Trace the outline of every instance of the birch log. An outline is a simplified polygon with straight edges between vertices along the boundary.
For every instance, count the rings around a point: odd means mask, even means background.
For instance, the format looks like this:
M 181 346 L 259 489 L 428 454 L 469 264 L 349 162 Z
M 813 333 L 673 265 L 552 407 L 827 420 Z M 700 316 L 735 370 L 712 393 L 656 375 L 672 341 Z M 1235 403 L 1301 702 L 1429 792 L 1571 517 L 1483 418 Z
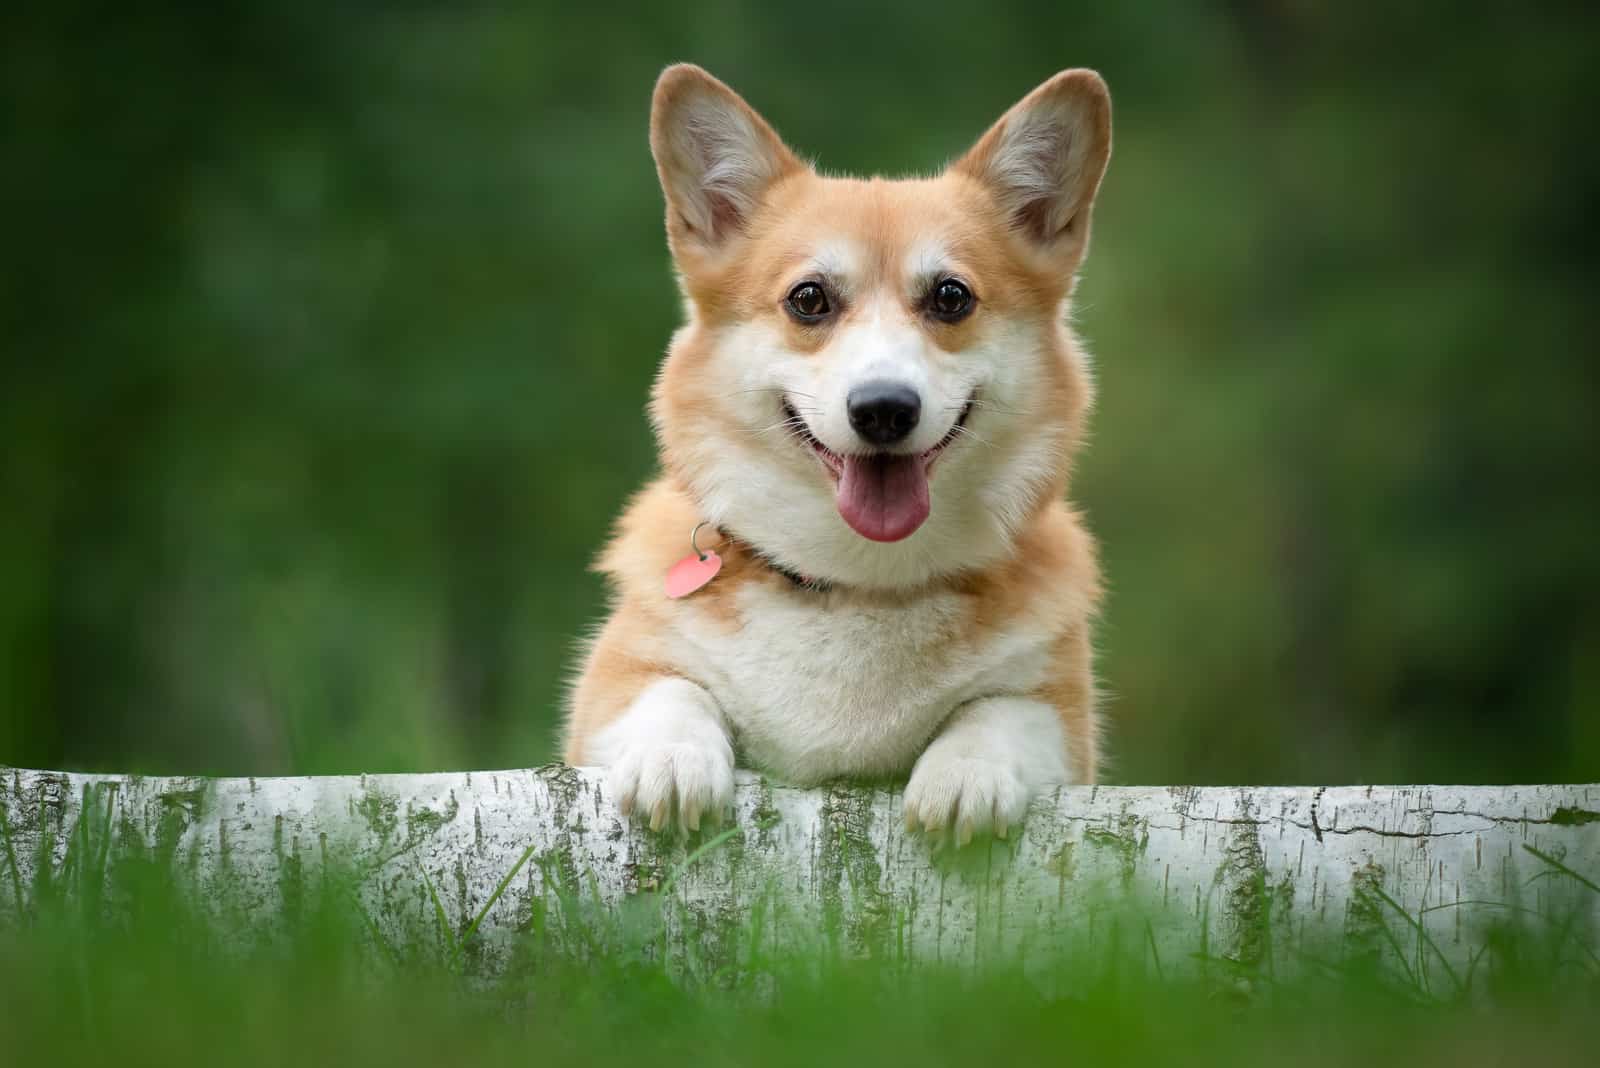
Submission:
M 307 778 L 213 779 L 88 775 L 0 768 L 5 855 L 0 860 L 0 920 L 35 907 L 37 897 L 63 885 L 116 907 L 119 859 L 137 857 L 169 867 L 203 907 L 266 929 L 289 924 L 336 871 L 366 916 L 366 928 L 392 951 L 454 942 L 483 976 L 511 968 L 530 932 L 592 946 L 638 940 L 678 959 L 739 964 L 770 950 L 824 946 L 845 954 L 982 967 L 986 961 L 1023 962 L 1119 947 L 1167 977 L 1209 967 L 1282 973 L 1363 953 L 1426 985 L 1460 983 L 1494 925 L 1518 918 L 1560 931 L 1581 957 L 1600 947 L 1600 786 L 1236 788 L 1068 787 L 1040 800 L 1011 839 L 943 849 L 904 829 L 897 790 L 848 785 L 796 790 L 741 772 L 732 828 L 685 839 L 636 830 L 619 817 L 596 770 L 550 766 L 532 770 Z

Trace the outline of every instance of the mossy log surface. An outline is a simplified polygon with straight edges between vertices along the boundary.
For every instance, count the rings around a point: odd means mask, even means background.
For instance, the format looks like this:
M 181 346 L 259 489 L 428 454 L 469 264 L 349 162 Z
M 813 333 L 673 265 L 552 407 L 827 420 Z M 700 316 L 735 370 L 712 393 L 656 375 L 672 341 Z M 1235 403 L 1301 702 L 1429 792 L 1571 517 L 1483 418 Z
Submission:
M 333 883 L 365 913 L 365 929 L 392 950 L 424 942 L 456 947 L 473 970 L 489 976 L 513 967 L 530 933 L 592 948 L 627 937 L 630 923 L 648 913 L 660 952 L 701 961 L 745 961 L 763 950 L 824 946 L 845 954 L 974 966 L 1114 942 L 1132 946 L 1166 976 L 1208 967 L 1283 970 L 1365 954 L 1417 979 L 1461 980 L 1498 923 L 1522 915 L 1559 928 L 1585 954 L 1600 948 L 1600 786 L 1231 788 L 1067 787 L 1039 800 L 1011 838 L 942 848 L 903 827 L 898 790 L 850 784 L 798 790 L 741 772 L 732 827 L 689 837 L 650 834 L 619 817 L 597 770 L 550 766 L 531 770 L 261 779 L 161 778 L 0 769 L 5 854 L 0 857 L 0 921 L 26 913 L 47 893 L 93 893 L 100 908 L 117 909 L 119 874 L 130 860 L 167 871 L 203 909 L 264 935 L 292 924 Z

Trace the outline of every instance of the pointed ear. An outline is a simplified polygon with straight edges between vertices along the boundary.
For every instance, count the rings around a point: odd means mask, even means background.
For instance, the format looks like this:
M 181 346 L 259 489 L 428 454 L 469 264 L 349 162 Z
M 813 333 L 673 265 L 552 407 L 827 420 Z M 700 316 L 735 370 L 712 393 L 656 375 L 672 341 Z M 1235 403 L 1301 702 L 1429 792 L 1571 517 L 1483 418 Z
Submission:
M 649 139 L 667 204 L 667 227 L 674 251 L 718 252 L 733 235 L 743 230 L 767 189 L 780 177 L 805 168 L 760 115 L 732 90 L 698 66 L 683 63 L 666 68 L 655 85 Z
M 1089 69 L 1062 71 L 1038 87 L 1001 117 L 966 155 L 951 166 L 988 186 L 1018 232 L 1044 251 L 1081 254 L 1092 204 L 1111 152 L 1111 110 L 1108 89 L 1099 75 Z

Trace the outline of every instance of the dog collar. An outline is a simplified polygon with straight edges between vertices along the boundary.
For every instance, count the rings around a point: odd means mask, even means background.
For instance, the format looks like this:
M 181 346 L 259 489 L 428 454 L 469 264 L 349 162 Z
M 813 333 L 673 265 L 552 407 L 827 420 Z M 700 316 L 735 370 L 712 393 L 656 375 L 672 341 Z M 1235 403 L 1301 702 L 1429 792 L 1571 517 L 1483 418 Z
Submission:
M 806 576 L 778 564 L 752 545 L 718 530 L 723 537 L 714 549 L 703 548 L 697 543 L 701 528 L 712 524 L 703 520 L 692 529 L 690 537 L 690 554 L 677 561 L 667 573 L 665 587 L 667 596 L 675 599 L 685 597 L 710 583 L 720 571 L 723 558 L 714 550 L 731 546 L 741 548 L 756 560 L 785 579 L 796 589 L 813 592 L 825 592 L 832 588 L 831 583 Z
M 791 584 L 800 589 L 817 592 L 826 592 L 832 588 L 832 584 L 824 580 L 809 578 L 756 554 L 768 567 L 779 575 L 787 579 Z

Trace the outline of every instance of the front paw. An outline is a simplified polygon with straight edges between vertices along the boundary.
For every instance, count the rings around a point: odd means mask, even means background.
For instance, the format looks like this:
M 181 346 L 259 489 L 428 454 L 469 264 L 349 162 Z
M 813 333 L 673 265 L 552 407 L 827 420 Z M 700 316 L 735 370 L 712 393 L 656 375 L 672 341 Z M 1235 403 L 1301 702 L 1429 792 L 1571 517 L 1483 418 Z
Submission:
M 710 746 L 697 741 L 670 742 L 645 742 L 626 748 L 609 768 L 607 779 L 608 789 L 624 816 L 647 820 L 652 831 L 660 831 L 676 820 L 682 831 L 698 831 L 703 817 L 718 823 L 733 801 L 733 757 L 727 746 Z
M 945 752 L 936 744 L 924 753 L 914 768 L 904 794 L 904 812 L 907 831 L 922 830 L 941 837 L 948 830 L 958 846 L 966 845 L 977 834 L 991 833 L 1005 839 L 1011 827 L 1022 822 L 1032 793 L 1017 770 L 1004 761 Z

